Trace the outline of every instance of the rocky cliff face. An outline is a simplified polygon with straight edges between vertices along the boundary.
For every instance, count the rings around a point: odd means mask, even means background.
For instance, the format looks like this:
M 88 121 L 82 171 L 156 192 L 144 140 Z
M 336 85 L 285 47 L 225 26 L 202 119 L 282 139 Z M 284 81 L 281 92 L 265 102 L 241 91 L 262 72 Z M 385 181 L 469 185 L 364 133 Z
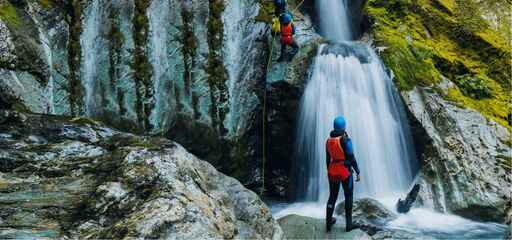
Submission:
M 369 36 L 379 50 L 385 64 L 392 72 L 396 83 L 408 108 L 419 159 L 422 159 L 422 168 L 419 180 L 423 185 L 422 197 L 425 204 L 441 211 L 449 211 L 469 218 L 503 222 L 506 212 L 510 207 L 510 163 L 510 126 L 506 118 L 509 113 L 507 90 L 510 86 L 510 68 L 506 67 L 511 58 L 510 38 L 505 31 L 495 31 L 508 24 L 501 20 L 511 16 L 503 10 L 510 7 L 508 3 L 493 1 L 479 1 L 486 4 L 479 4 L 474 1 L 391 1 L 369 0 L 364 10 Z M 493 13 L 494 18 L 489 18 L 491 8 Z
M 236 180 L 216 171 L 209 163 L 199 160 L 175 142 L 160 138 L 142 137 L 117 131 L 83 118 L 70 118 L 19 113 L 10 111 L 0 111 L 0 238 L 55 238 L 59 237 L 82 238 L 173 238 L 280 239 L 282 232 L 269 210 L 256 194 L 246 189 Z
M 414 116 L 425 131 L 423 137 L 427 139 L 424 146 L 422 173 L 419 180 L 423 185 L 422 203 L 441 211 L 449 211 L 473 219 L 488 221 L 504 222 L 506 212 L 509 207 L 510 188 L 512 181 L 509 174 L 511 149 L 509 143 L 511 136 L 507 129 L 493 121 L 487 119 L 476 111 L 462 108 L 446 100 L 433 89 L 419 87 L 412 91 L 403 93 L 406 104 Z M 450 82 L 443 82 L 449 87 Z
M 138 0 L 92 1 L 32 0 L 14 1 L 2 0 L 0 4 L 0 75 L 1 107 L 6 108 L 61 115 L 88 116 L 129 132 L 158 134 L 175 139 L 196 154 L 208 160 L 221 170 L 242 180 L 246 185 L 259 186 L 261 181 L 259 153 L 260 139 L 255 137 L 260 121 L 261 101 L 267 54 L 266 32 L 269 28 L 262 22 L 256 21 L 260 6 L 255 0 L 215 1 L 192 0 L 188 1 L 161 0 L 145 1 Z

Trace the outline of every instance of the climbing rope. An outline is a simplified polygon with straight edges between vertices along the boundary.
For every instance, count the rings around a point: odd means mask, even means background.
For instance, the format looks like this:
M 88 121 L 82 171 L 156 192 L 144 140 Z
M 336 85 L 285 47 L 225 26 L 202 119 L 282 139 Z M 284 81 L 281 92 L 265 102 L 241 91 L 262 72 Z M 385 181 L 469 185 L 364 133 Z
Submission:
M 292 12 L 296 12 L 301 5 L 306 1 L 304 0 L 303 0 L 295 7 L 296 8 L 292 10 Z
M 263 196 L 265 189 L 265 175 L 266 153 L 266 107 L 267 101 L 266 90 L 267 82 L 265 78 L 265 81 L 263 91 L 263 96 L 262 119 L 262 185 L 260 193 L 260 196 Z M 272 64 L 272 58 L 274 46 L 275 39 L 277 35 L 278 34 L 273 34 L 271 42 L 271 46 L 267 63 L 267 67 L 266 69 L 268 74 L 268 72 Z M 297 11 L 299 7 L 303 4 L 305 0 L 303 0 L 292 10 L 292 14 Z

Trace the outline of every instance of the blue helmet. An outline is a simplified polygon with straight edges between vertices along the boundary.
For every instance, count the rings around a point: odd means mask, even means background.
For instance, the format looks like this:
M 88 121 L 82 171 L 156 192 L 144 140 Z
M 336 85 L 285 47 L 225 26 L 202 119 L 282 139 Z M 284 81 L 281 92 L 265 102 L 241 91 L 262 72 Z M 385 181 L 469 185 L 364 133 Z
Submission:
M 343 116 L 339 116 L 334 119 L 334 129 L 337 130 L 345 130 L 346 126 L 346 122 Z
M 281 13 L 280 19 L 281 23 L 286 24 L 290 23 L 292 20 L 292 16 L 288 13 L 283 13 L 282 15 Z

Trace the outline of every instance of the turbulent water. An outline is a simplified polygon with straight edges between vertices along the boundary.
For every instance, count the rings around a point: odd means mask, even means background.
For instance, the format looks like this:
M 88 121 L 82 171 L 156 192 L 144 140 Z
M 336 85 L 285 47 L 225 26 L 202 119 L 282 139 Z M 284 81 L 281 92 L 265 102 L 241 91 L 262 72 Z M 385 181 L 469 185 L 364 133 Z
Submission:
M 347 131 L 353 140 L 355 155 L 359 164 L 363 181 L 355 185 L 356 196 L 382 197 L 391 194 L 405 192 L 412 181 L 413 173 L 409 163 L 415 161 L 411 140 L 407 128 L 406 119 L 401 108 L 399 99 L 396 95 L 391 80 L 387 75 L 375 53 L 367 45 L 352 43 L 341 43 L 334 45 L 325 45 L 321 47 L 315 61 L 310 79 L 305 90 L 301 103 L 301 107 L 298 128 L 297 154 L 305 161 L 303 172 L 307 177 L 308 182 L 302 184 L 303 199 L 311 201 L 317 200 L 324 202 L 328 196 L 328 188 L 325 161 L 325 141 L 332 129 L 332 122 L 335 117 L 341 115 L 345 117 L 347 122 Z
M 412 181 L 414 173 L 410 163 L 416 163 L 413 146 L 408 130 L 407 121 L 399 99 L 388 76 L 373 49 L 362 43 L 349 42 L 352 38 L 352 32 L 350 28 L 347 1 L 324 0 L 316 2 L 321 19 L 320 25 L 322 34 L 336 44 L 323 45 L 320 49 L 313 65 L 312 73 L 302 98 L 298 125 L 296 153 L 304 162 L 299 170 L 306 180 L 300 183 L 299 196 L 303 200 L 324 202 L 328 196 L 328 188 L 325 161 L 325 142 L 332 128 L 332 122 L 335 117 L 341 115 L 345 117 L 347 122 L 347 130 L 353 141 L 355 154 L 359 164 L 363 181 L 355 186 L 356 196 L 380 197 L 405 192 Z

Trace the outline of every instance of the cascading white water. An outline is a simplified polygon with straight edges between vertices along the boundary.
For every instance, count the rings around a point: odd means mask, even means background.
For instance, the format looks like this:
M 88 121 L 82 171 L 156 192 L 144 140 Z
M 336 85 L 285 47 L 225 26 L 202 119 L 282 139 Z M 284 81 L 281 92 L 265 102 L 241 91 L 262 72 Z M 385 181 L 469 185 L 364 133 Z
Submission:
M 321 34 L 326 38 L 332 41 L 347 41 L 352 40 L 352 31 L 350 27 L 348 12 L 348 4 L 346 0 L 321 0 L 316 2 L 317 8 L 319 13 L 320 29 Z
M 39 31 L 39 37 L 45 54 L 49 69 L 49 77 L 47 85 L 45 89 L 44 90 L 46 98 L 48 102 L 48 108 L 47 112 L 50 114 L 55 114 L 55 93 L 53 71 L 54 71 L 53 66 L 53 56 L 49 39 L 48 38 L 44 32 L 40 28 Z
M 306 200 L 315 200 L 323 202 L 328 198 L 328 186 L 326 174 L 325 151 L 325 142 L 332 128 L 332 122 L 335 117 L 341 115 L 345 117 L 347 122 L 347 131 L 352 138 L 356 158 L 359 164 L 363 181 L 355 186 L 356 196 L 378 197 L 406 191 L 413 178 L 410 162 L 415 161 L 412 146 L 400 103 L 396 97 L 391 80 L 386 73 L 378 57 L 370 47 L 362 43 L 340 43 L 351 39 L 351 35 L 348 13 L 347 1 L 322 0 L 317 3 L 320 11 L 322 32 L 332 41 L 338 42 L 337 44 L 323 45 L 320 49 L 314 64 L 312 74 L 302 98 L 297 137 L 297 155 L 305 160 L 306 173 L 308 182 L 302 184 L 302 197 Z
M 148 10 L 148 14 L 150 31 L 150 49 L 149 56 L 151 64 L 153 68 L 152 77 L 152 81 L 154 85 L 155 93 L 155 106 L 150 117 L 150 121 L 155 129 L 162 129 L 162 126 L 166 124 L 164 121 L 170 118 L 164 115 L 172 113 L 166 110 L 170 109 L 169 104 L 169 100 L 170 96 L 169 89 L 164 86 L 169 85 L 170 77 L 169 67 L 170 69 L 168 47 L 170 20 L 169 16 L 170 12 L 169 0 L 164 0 L 162 1 L 152 1 L 152 2 Z
M 241 23 L 244 19 L 244 9 L 246 9 L 244 0 L 232 0 L 227 3 L 223 16 L 223 21 L 225 24 L 224 30 L 225 40 L 225 48 L 224 50 L 226 62 L 226 66 L 229 78 L 228 80 L 228 84 L 230 112 L 226 119 L 229 130 L 232 130 L 236 124 L 237 116 L 237 106 L 235 94 L 235 87 L 240 75 L 242 55 L 243 28 L 246 27 Z
M 325 45 L 321 47 L 315 61 L 311 77 L 307 85 L 302 99 L 298 127 L 297 144 L 298 154 L 308 163 L 306 171 L 309 181 L 306 187 L 304 196 L 306 200 L 319 200 L 323 203 L 328 196 L 328 186 L 326 174 L 325 151 L 325 142 L 332 128 L 332 122 L 335 117 L 341 115 L 345 117 L 347 122 L 347 131 L 352 139 L 354 146 L 355 155 L 359 164 L 363 181 L 357 184 L 355 190 L 357 196 L 381 197 L 386 195 L 400 193 L 406 191 L 413 179 L 409 162 L 414 159 L 412 144 L 408 135 L 404 117 L 401 113 L 400 103 L 395 94 L 392 83 L 375 53 L 368 46 L 358 43 L 342 43 L 334 45 Z
M 82 65 L 82 81 L 85 91 L 85 98 L 86 112 L 89 117 L 95 114 L 101 106 L 98 106 L 98 102 L 95 96 L 97 95 L 98 85 L 100 80 L 99 73 L 98 64 L 101 53 L 106 50 L 101 47 L 104 46 L 98 42 L 101 41 L 101 26 L 104 24 L 102 11 L 106 7 L 102 5 L 101 0 L 93 0 L 86 11 L 86 18 L 84 22 L 84 28 L 81 36 L 82 58 L 83 56 Z
M 230 136 L 234 136 L 246 127 L 244 121 L 241 120 L 244 116 L 249 114 L 258 103 L 258 98 L 247 86 L 252 86 L 258 67 L 254 68 L 257 60 L 254 49 L 254 45 L 256 44 L 261 33 L 265 28 L 265 24 L 255 24 L 254 18 L 258 15 L 259 9 L 259 5 L 249 0 L 231 0 L 225 2 L 226 6 L 223 12 L 222 18 L 224 25 L 224 61 L 228 75 L 228 79 L 227 83 L 229 95 L 229 111 L 224 122 Z

